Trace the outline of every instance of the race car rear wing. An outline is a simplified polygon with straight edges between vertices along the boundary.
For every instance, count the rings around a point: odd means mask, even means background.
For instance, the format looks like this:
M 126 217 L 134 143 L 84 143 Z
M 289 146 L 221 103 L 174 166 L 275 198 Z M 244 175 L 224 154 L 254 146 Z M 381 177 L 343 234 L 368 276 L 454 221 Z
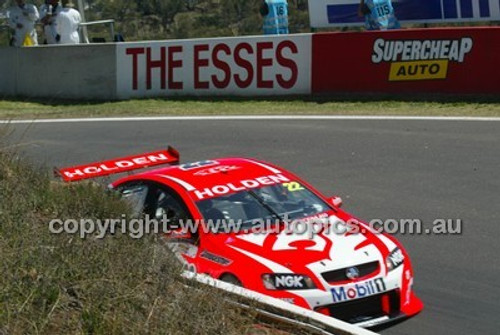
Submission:
M 121 173 L 143 168 L 165 164 L 169 164 L 173 165 L 179 163 L 179 152 L 169 145 L 167 150 L 163 150 L 131 156 L 117 158 L 101 162 L 97 162 L 71 167 L 64 168 L 60 169 L 54 168 L 54 173 L 57 177 L 61 177 L 66 182 L 71 182 L 86 179 L 105 176 L 113 174 Z

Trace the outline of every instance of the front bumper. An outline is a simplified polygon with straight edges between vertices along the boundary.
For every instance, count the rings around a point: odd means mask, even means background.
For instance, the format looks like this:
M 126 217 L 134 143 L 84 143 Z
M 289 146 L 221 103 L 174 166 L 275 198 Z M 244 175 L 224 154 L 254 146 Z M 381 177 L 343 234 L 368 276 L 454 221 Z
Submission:
M 401 299 L 399 290 L 395 290 L 350 301 L 323 306 L 316 309 L 316 311 L 364 328 L 369 328 L 389 323 L 396 322 L 415 315 L 422 310 L 423 306 L 422 302 L 416 296 L 412 294 L 409 302 L 401 309 Z
M 412 289 L 413 279 L 410 271 L 400 267 L 384 277 L 380 276 L 360 282 L 336 286 L 330 286 L 327 291 L 317 289 L 313 290 L 291 291 L 285 292 L 293 297 L 294 304 L 312 309 L 319 313 L 367 328 L 393 322 L 416 315 L 422 310 L 423 304 L 414 294 Z M 283 299 L 283 296 L 277 297 Z

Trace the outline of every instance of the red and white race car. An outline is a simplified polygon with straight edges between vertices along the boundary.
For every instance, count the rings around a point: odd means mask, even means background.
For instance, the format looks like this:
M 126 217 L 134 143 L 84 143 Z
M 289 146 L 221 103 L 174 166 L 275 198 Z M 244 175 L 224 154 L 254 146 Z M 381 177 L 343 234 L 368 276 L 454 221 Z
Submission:
M 179 165 L 179 153 L 170 147 L 166 150 L 56 170 L 65 181 L 74 181 L 163 164 L 170 166 L 127 176 L 114 182 L 111 187 L 119 191 L 132 205 L 136 212 L 158 219 L 167 217 L 170 230 L 166 232 L 168 244 L 191 270 L 201 273 L 361 326 L 369 327 L 415 315 L 422 310 L 423 305 L 413 292 L 413 271 L 408 255 L 399 242 L 389 235 L 378 233 L 340 208 L 341 202 L 339 197 L 327 198 L 302 179 L 278 166 L 252 159 L 242 158 L 222 158 Z

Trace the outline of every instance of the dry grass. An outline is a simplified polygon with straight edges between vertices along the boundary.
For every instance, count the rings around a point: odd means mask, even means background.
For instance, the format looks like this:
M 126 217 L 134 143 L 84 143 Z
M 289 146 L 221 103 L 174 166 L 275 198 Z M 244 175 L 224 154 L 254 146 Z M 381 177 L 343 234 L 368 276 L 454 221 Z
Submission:
M 190 115 L 295 115 L 299 114 L 306 115 L 404 115 L 457 116 L 500 116 L 500 104 L 497 100 L 489 99 L 466 98 L 454 99 L 439 97 L 431 100 L 417 99 L 400 99 L 367 97 L 347 98 L 338 97 L 332 98 L 323 97 L 319 98 L 293 98 L 280 100 L 258 99 L 219 99 L 214 101 L 206 99 L 150 99 L 113 102 L 30 101 L 12 100 L 0 100 L 0 119 L 64 118 L 79 117 L 130 116 Z
M 90 237 L 83 239 L 67 234 L 54 235 L 49 232 L 48 223 L 52 218 L 112 218 L 119 217 L 128 210 L 124 203 L 114 195 L 105 192 L 89 184 L 77 184 L 65 187 L 53 183 L 48 176 L 19 159 L 15 155 L 0 151 L 0 252 L 2 261 L 0 266 L 0 334 L 246 334 L 262 332 L 255 328 L 255 317 L 251 311 L 237 308 L 225 301 L 222 293 L 206 287 L 189 288 L 179 276 L 180 266 L 156 241 L 155 236 L 135 240 L 123 234 L 110 235 L 101 240 Z

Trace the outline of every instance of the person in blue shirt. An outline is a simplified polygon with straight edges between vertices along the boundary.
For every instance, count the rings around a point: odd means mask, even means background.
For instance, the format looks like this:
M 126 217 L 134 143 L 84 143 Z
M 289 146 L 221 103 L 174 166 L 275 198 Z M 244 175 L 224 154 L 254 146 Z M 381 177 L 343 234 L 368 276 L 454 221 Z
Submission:
M 365 17 L 365 26 L 367 30 L 376 30 L 399 29 L 400 25 L 395 15 L 391 0 L 360 0 L 358 14 Z
M 264 19 L 263 26 L 263 30 L 264 34 L 289 34 L 288 25 L 288 7 L 287 0 L 263 0 L 260 7 L 260 13 Z

